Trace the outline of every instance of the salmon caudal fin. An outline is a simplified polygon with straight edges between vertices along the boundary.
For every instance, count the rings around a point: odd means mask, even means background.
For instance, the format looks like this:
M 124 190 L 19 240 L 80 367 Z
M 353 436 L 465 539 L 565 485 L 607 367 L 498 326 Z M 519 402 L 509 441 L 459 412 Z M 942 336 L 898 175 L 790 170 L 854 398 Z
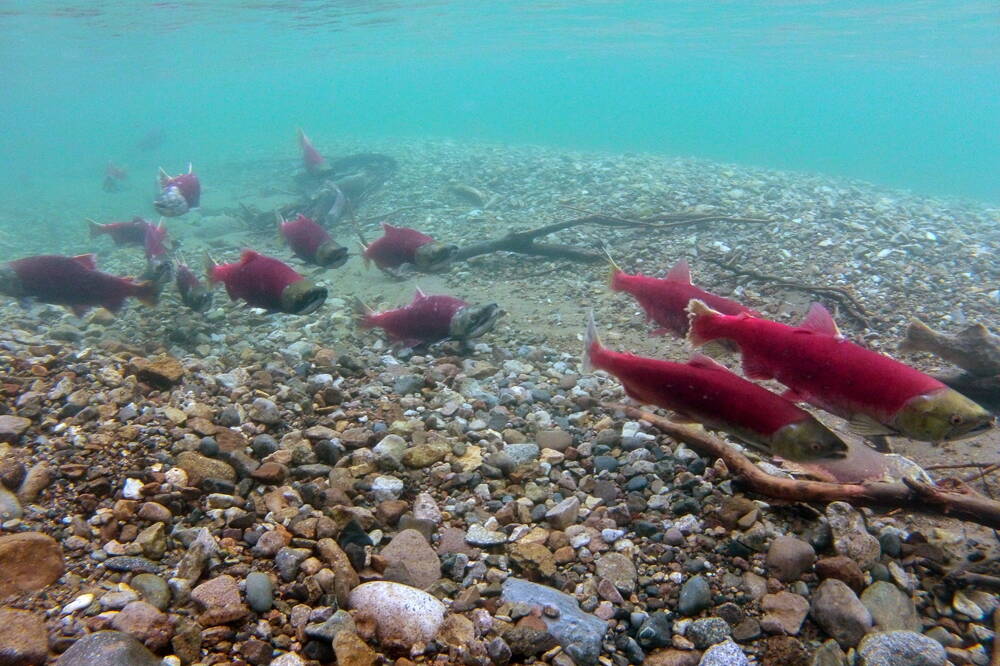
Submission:
M 611 255 L 606 246 L 602 246 L 602 250 L 608 262 L 609 271 L 608 276 L 608 287 L 614 291 L 620 291 L 622 287 L 620 279 L 624 275 L 624 272 Z
M 218 264 L 207 251 L 204 256 L 204 264 L 206 272 L 206 277 L 210 284 L 220 281 L 220 279 L 217 275 Z
M 692 299 L 686 309 L 689 321 L 689 329 L 687 337 L 688 342 L 694 347 L 700 347 L 714 340 L 724 337 L 721 331 L 716 330 L 716 323 L 721 314 L 708 306 L 703 301 L 696 299 Z
M 89 218 L 85 221 L 87 221 L 89 230 L 89 234 L 90 238 L 96 237 L 102 234 L 103 232 L 101 225 L 94 220 Z
M 155 306 L 158 302 L 161 289 L 161 285 L 154 281 L 143 281 L 137 283 L 133 295 L 143 304 L 149 306 Z
M 354 297 L 352 303 L 352 310 L 359 326 L 363 328 L 371 328 L 375 326 L 373 309 L 366 304 L 358 297 Z
M 592 308 L 588 313 L 587 325 L 584 336 L 584 346 L 581 360 L 582 372 L 590 374 L 594 371 L 594 367 L 592 357 L 592 353 L 601 347 L 601 342 L 598 334 Z

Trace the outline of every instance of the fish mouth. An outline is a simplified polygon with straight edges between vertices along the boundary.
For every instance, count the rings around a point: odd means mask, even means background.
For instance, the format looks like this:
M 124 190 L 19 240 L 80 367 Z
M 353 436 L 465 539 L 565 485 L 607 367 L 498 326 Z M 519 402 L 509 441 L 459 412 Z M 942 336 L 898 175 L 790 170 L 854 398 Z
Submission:
M 189 211 L 190 206 L 187 200 L 176 186 L 169 186 L 162 191 L 156 198 L 153 203 L 155 209 L 162 215 L 168 217 L 174 217 L 182 215 Z
M 344 265 L 347 261 L 349 257 L 348 249 L 331 242 L 327 242 L 318 247 L 316 253 L 316 263 L 326 268 L 337 268 Z
M 990 419 L 982 422 L 963 432 L 948 437 L 943 441 L 951 442 L 958 441 L 978 436 L 992 429 L 996 424 L 996 418 L 990 418 Z
M 457 311 L 453 317 L 449 329 L 450 337 L 457 339 L 467 339 L 478 338 L 492 330 L 503 312 L 495 302 L 484 305 L 472 305 L 464 307 Z
M 319 308 L 326 300 L 328 293 L 327 289 L 318 285 L 307 279 L 302 279 L 287 286 L 282 293 L 281 298 L 282 311 L 289 314 L 302 315 L 310 314 Z

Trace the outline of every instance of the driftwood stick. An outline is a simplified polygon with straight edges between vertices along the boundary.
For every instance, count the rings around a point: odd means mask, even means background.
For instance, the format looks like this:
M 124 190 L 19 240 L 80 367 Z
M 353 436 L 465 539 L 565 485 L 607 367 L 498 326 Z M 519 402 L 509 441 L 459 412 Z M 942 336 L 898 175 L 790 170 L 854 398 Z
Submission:
M 844 287 L 810 284 L 766 274 L 751 269 L 743 268 L 738 265 L 739 257 L 734 257 L 728 261 L 709 256 L 703 256 L 704 260 L 736 275 L 763 282 L 769 283 L 774 287 L 791 289 L 829 296 L 838 301 L 845 309 L 847 313 L 867 328 L 873 328 L 868 313 L 851 291 Z
M 587 215 L 579 221 L 607 226 L 624 227 L 670 228 L 695 225 L 710 222 L 745 223 L 758 224 L 773 223 L 777 221 L 771 219 L 687 212 L 661 213 L 638 219 L 625 218 L 594 212 L 568 205 L 563 205 L 564 208 Z
M 732 473 L 742 479 L 753 491 L 772 498 L 803 502 L 822 502 L 843 501 L 856 505 L 884 508 L 901 508 L 930 514 L 948 516 L 994 528 L 1000 528 L 1000 503 L 979 495 L 963 484 L 953 480 L 931 485 L 904 478 L 903 483 L 878 482 L 857 484 L 841 484 L 781 478 L 768 474 L 755 465 L 744 455 L 721 440 L 695 428 L 677 423 L 643 410 L 623 405 L 612 405 L 631 418 L 646 420 L 665 433 L 689 446 L 700 454 L 715 459 L 721 459 Z

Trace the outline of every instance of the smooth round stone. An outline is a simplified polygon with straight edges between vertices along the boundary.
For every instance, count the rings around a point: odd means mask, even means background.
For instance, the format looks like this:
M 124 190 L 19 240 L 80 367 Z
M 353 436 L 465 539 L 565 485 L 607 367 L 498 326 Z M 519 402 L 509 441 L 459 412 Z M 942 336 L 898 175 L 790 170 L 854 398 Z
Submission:
M 21 518 L 23 515 L 23 510 L 21 504 L 15 494 L 6 489 L 4 486 L 0 485 L 0 522 Z
M 409 647 L 418 642 L 429 643 L 437 634 L 444 620 L 445 606 L 433 596 L 423 591 L 403 584 L 385 581 L 375 581 L 360 585 L 351 591 L 349 599 L 350 608 L 370 615 L 375 621 L 378 638 L 381 643 Z
M 144 600 L 161 611 L 166 610 L 169 604 L 171 596 L 167 583 L 160 576 L 149 573 L 142 573 L 133 577 L 130 583 L 131 587 L 138 591 Z
M 246 599 L 251 609 L 258 613 L 263 613 L 268 611 L 272 608 L 273 602 L 273 585 L 271 579 L 267 574 L 260 572 L 251 572 L 246 579 L 245 589 Z
M 100 631 L 85 636 L 74 643 L 58 660 L 57 666 L 94 666 L 98 664 L 102 666 L 161 666 L 161 660 L 152 653 L 137 639 L 127 634 L 116 631 Z
M 708 582 L 701 575 L 696 575 L 685 582 L 681 589 L 678 604 L 678 609 L 684 616 L 692 616 L 711 606 L 711 590 Z
M 858 648 L 859 666 L 944 666 L 948 663 L 946 651 L 942 645 L 930 637 L 910 631 L 870 632 L 861 642 Z

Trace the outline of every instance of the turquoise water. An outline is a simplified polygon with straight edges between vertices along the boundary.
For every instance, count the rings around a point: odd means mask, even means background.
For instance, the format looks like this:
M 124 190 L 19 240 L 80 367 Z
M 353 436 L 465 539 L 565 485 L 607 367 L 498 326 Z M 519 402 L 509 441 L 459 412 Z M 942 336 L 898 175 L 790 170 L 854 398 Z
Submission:
M 151 178 L 159 164 L 177 172 L 190 160 L 202 165 L 266 156 L 295 158 L 294 128 L 303 125 L 318 144 L 353 138 L 362 150 L 364 137 L 439 137 L 694 156 L 741 164 L 842 175 L 927 194 L 1000 202 L 1000 5 L 994 1 L 843 2 L 774 0 L 769 2 L 90 2 L 0 2 L 0 117 L 0 201 L 70 192 L 82 182 L 99 182 L 108 160 L 126 166 L 136 178 Z M 161 138 L 157 147 L 141 151 L 136 144 L 151 133 Z

